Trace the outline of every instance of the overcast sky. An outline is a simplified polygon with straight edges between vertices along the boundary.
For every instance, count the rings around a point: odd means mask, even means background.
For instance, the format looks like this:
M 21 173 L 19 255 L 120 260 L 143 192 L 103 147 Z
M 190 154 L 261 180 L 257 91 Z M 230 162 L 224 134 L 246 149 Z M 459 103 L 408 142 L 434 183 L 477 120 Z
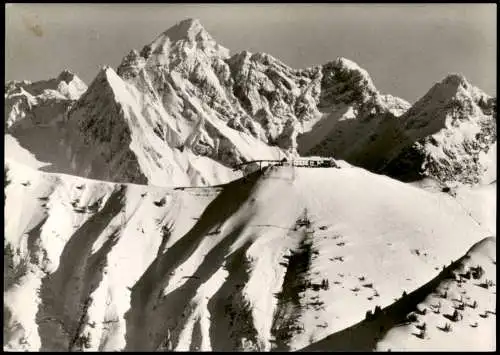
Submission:
M 380 91 L 399 96 L 413 103 L 435 83 L 451 72 L 462 72 L 470 82 L 492 95 L 496 95 L 496 4 L 434 4 L 430 5 L 376 4 L 199 4 L 122 4 L 110 5 L 88 4 L 13 4 L 6 7 L 6 79 L 29 80 L 34 81 L 56 76 L 62 69 L 68 68 L 89 84 L 102 65 L 118 66 L 121 60 L 132 48 L 139 49 L 153 40 L 157 35 L 185 18 L 198 18 L 209 33 L 221 44 L 235 53 L 245 49 L 254 52 L 266 52 L 295 68 L 302 68 L 327 62 L 341 56 L 351 59 L 369 72 Z

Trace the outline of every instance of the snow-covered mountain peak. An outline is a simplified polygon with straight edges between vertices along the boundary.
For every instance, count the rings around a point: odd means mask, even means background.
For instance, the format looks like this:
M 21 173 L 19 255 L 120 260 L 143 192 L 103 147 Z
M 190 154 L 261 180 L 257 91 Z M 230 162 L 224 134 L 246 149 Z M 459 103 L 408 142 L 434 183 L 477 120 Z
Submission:
M 105 66 L 102 66 L 97 76 L 102 75 L 107 75 L 110 70 L 113 71 L 114 71 L 112 67 L 108 65 L 103 65 Z
M 442 80 L 434 85 L 422 98 L 415 103 L 411 109 L 405 115 L 413 119 L 409 120 L 409 126 L 414 126 L 417 118 L 419 122 L 416 126 L 423 127 L 426 122 L 439 121 L 443 121 L 448 116 L 447 120 L 454 119 L 467 120 L 471 117 L 475 117 L 485 115 L 492 115 L 494 108 L 494 99 L 478 88 L 474 86 L 461 74 L 449 74 Z
M 46 80 L 33 82 L 25 80 L 23 81 L 10 81 L 5 84 L 5 128 L 10 129 L 19 123 L 24 127 L 53 122 L 55 117 L 60 117 L 87 89 L 86 84 L 75 74 L 69 70 L 63 70 L 57 77 Z
M 143 48 L 140 55 L 149 60 L 151 54 L 155 54 L 160 57 L 171 54 L 180 55 L 181 57 L 205 55 L 211 57 L 215 56 L 225 58 L 229 57 L 229 50 L 219 45 L 215 40 L 204 28 L 198 20 L 194 19 L 188 19 L 178 23 L 161 34 L 149 45 Z
M 368 71 L 363 68 L 355 62 L 349 59 L 342 57 L 338 57 L 333 61 L 323 66 L 323 85 L 327 88 L 326 92 L 335 97 L 334 102 L 343 102 L 347 103 L 352 102 L 365 106 L 363 110 L 371 114 L 388 112 L 397 117 L 405 113 L 412 105 L 404 99 L 387 94 L 382 94 L 376 87 Z
M 481 100 L 488 101 L 491 97 L 478 88 L 474 86 L 461 74 L 449 74 L 444 79 L 437 83 L 415 104 L 415 108 L 431 103 L 438 104 L 445 104 L 451 100 L 455 100 L 464 101 L 471 100 L 477 103 Z
M 355 73 L 360 76 L 360 80 L 365 84 L 367 89 L 374 92 L 378 92 L 378 90 L 376 89 L 372 79 L 368 72 L 353 61 L 343 57 L 338 57 L 334 62 L 337 69 L 349 72 L 350 73 Z
M 163 34 L 166 37 L 168 37 L 174 42 L 181 40 L 187 39 L 192 41 L 197 40 L 214 40 L 210 35 L 204 28 L 198 19 L 190 18 L 181 21 L 172 27 L 166 30 Z
M 65 69 L 58 76 L 56 80 L 58 82 L 57 86 L 57 90 L 70 100 L 76 100 L 87 90 L 87 86 L 76 74 L 69 70 Z
M 126 83 L 117 73 L 111 66 L 106 65 L 102 67 L 91 84 L 89 88 L 89 93 L 92 88 L 93 94 L 101 92 L 101 95 L 105 91 L 112 92 L 113 96 L 122 95 L 127 91 L 126 87 Z
M 21 81 L 10 81 L 5 84 L 5 95 L 8 96 L 17 93 L 25 92 L 32 96 L 48 95 L 51 96 L 58 95 L 68 99 L 75 100 L 86 91 L 87 87 L 85 83 L 74 73 L 66 68 L 55 78 L 33 82 L 27 80 Z M 54 93 L 55 90 L 58 93 Z
M 470 84 L 462 74 L 450 74 L 436 84 L 401 117 L 407 141 L 405 148 L 401 150 L 387 167 L 385 172 L 400 179 L 401 172 L 410 172 L 409 179 L 419 178 L 423 176 L 430 176 L 444 183 L 458 182 L 468 184 L 475 184 L 481 181 L 489 181 L 495 168 L 496 140 L 496 113 L 495 100 L 479 89 Z M 417 171 L 418 175 L 410 175 Z
M 108 66 L 106 66 L 102 68 L 102 73 L 108 80 L 112 80 L 116 77 L 118 77 L 117 73 L 115 71 L 112 67 Z
M 337 57 L 334 62 L 336 67 L 341 70 L 345 70 L 345 71 L 358 73 L 361 77 L 366 83 L 373 91 L 377 91 L 370 75 L 367 71 L 359 66 L 359 64 L 349 59 L 342 57 Z
M 101 95 L 107 90 L 106 88 L 111 86 L 108 79 L 114 70 L 109 66 L 106 65 L 101 67 L 97 74 L 90 84 L 86 94 L 87 95 L 83 95 L 80 101 L 86 101 L 85 97 L 90 95 L 92 96 L 96 93 L 100 91 Z
M 118 75 L 125 79 L 144 81 L 144 74 L 140 79 L 136 78 L 143 69 L 147 71 L 146 81 L 150 81 L 154 86 L 165 80 L 164 76 L 173 71 L 180 73 L 182 77 L 187 78 L 196 71 L 207 71 L 210 66 L 229 57 L 229 50 L 218 44 L 214 39 L 203 27 L 198 20 L 189 19 L 180 22 L 165 31 L 155 38 L 152 42 L 145 46 L 140 51 L 132 50 L 122 61 L 117 70 Z
M 460 94 L 464 94 L 470 90 L 471 86 L 464 76 L 461 74 L 451 74 L 446 76 L 443 80 L 435 84 L 424 98 L 430 98 L 441 101 L 449 100 L 455 97 Z
M 371 80 L 371 79 L 367 71 L 359 66 L 357 63 L 351 60 L 344 57 L 337 57 L 334 62 L 337 67 L 342 68 L 353 71 L 357 71 L 363 75 L 366 78 Z
M 463 101 L 467 101 L 469 100 L 483 107 L 480 108 L 482 109 L 486 106 L 490 106 L 489 104 L 493 98 L 477 87 L 471 84 L 466 78 L 463 74 L 458 74 L 454 73 L 446 76 L 441 82 L 436 85 L 438 90 L 448 94 L 452 98 Z

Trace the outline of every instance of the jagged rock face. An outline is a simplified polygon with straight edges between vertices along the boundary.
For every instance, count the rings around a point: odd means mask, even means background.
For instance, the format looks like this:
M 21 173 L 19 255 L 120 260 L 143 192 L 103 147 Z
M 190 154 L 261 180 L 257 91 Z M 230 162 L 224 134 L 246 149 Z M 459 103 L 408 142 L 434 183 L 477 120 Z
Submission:
M 191 111 L 197 111 L 189 105 L 190 98 L 195 97 L 203 104 L 208 105 L 216 116 L 226 121 L 232 118 L 236 99 L 227 93 L 225 86 L 230 85 L 229 67 L 224 63 L 224 59 L 228 57 L 228 50 L 218 45 L 196 20 L 187 20 L 182 22 L 158 36 L 153 42 L 143 48 L 140 53 L 134 50 L 124 59 L 116 71 L 123 79 L 148 92 L 156 99 L 160 101 L 170 114 L 187 116 L 188 119 L 193 119 Z M 178 105 L 172 105 L 173 101 Z
M 133 51 L 123 60 L 117 71 L 124 80 L 148 96 L 148 99 L 160 105 L 165 112 L 176 122 L 178 134 L 181 138 L 182 149 L 187 148 L 199 156 L 206 156 L 229 167 L 250 159 L 249 155 L 243 152 L 228 135 L 220 130 L 225 127 L 249 135 L 252 141 L 266 143 L 265 133 L 258 123 L 250 119 L 233 94 L 232 86 L 233 82 L 228 64 L 224 60 L 228 58 L 229 51 L 216 43 L 196 20 L 186 20 L 163 33 L 150 44 L 144 47 L 141 52 Z
M 248 115 L 254 119 L 265 132 L 265 140 L 275 143 L 283 133 L 289 136 L 288 132 L 283 132 L 284 128 L 292 126 L 294 122 L 300 122 L 312 118 L 319 113 L 316 108 L 319 97 L 319 80 L 321 76 L 319 70 L 303 71 L 294 70 L 269 55 L 260 53 L 252 54 L 246 51 L 232 56 L 228 61 L 234 81 L 233 91 Z
M 356 107 L 361 117 L 367 113 L 371 115 L 389 113 L 397 117 L 408 110 L 411 105 L 403 99 L 386 94 L 384 95 L 379 92 L 375 86 L 368 72 L 352 61 L 341 57 L 333 61 L 322 66 L 321 91 L 319 106 L 328 108 L 334 105 L 339 105 L 344 104 Z
M 65 70 L 56 78 L 38 82 L 22 81 L 11 81 L 6 83 L 5 88 L 5 104 L 4 108 L 5 120 L 5 129 L 10 130 L 18 127 L 29 127 L 34 125 L 49 124 L 58 118 L 62 118 L 62 116 L 67 110 L 87 89 L 86 85 L 74 74 L 69 71 Z
M 328 63 L 322 67 L 322 71 L 323 75 L 321 83 L 322 85 L 321 106 L 330 106 L 332 102 L 336 104 L 343 103 L 349 104 L 353 102 L 360 104 L 368 101 L 372 96 L 376 95 L 377 91 L 372 81 L 367 72 L 360 68 L 354 63 L 344 58 L 340 58 L 335 61 Z
M 380 95 L 366 72 L 354 63 L 342 57 L 329 64 L 302 70 L 294 70 L 268 54 L 241 52 L 229 57 L 229 51 L 217 44 L 196 20 L 186 20 L 166 31 L 139 52 L 134 50 L 125 57 L 117 71 L 122 78 L 161 102 L 167 112 L 174 117 L 188 121 L 188 127 L 193 127 L 204 115 L 211 115 L 221 120 L 229 127 L 295 154 L 297 147 L 296 137 L 303 132 L 304 123 L 313 122 L 322 116 L 321 109 L 330 110 L 341 103 L 354 104 L 363 103 L 382 112 L 394 110 L 394 114 L 399 114 L 409 106 L 404 100 Z M 197 151 L 215 151 L 209 139 L 205 139 Z M 204 123 L 199 126 L 205 137 L 208 129 Z M 199 108 L 192 102 L 200 102 Z M 214 156 L 220 161 L 221 156 Z

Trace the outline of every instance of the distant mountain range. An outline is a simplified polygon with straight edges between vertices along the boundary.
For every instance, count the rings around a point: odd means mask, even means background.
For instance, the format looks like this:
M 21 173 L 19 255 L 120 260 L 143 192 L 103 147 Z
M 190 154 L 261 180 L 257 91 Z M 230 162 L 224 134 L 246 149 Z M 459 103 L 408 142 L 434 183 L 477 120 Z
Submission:
M 181 22 L 163 33 L 139 52 L 132 50 L 115 70 L 108 66 L 103 67 L 88 88 L 75 74 L 65 70 L 57 79 L 38 82 L 10 82 L 6 84 L 6 130 L 38 159 L 51 164 L 45 169 L 118 182 L 147 182 L 159 185 L 197 184 L 202 185 L 226 182 L 240 175 L 231 171 L 235 164 L 255 159 L 316 155 L 339 158 L 366 169 L 407 181 L 431 176 L 443 183 L 453 182 L 476 183 L 490 179 L 494 169 L 490 166 L 496 152 L 496 100 L 470 84 L 462 75 L 450 75 L 437 84 L 413 106 L 401 98 L 379 93 L 366 71 L 348 59 L 339 58 L 324 65 L 300 70 L 293 69 L 268 54 L 243 52 L 232 55 L 215 41 L 196 19 Z M 39 140 L 51 140 L 51 147 L 41 146 Z

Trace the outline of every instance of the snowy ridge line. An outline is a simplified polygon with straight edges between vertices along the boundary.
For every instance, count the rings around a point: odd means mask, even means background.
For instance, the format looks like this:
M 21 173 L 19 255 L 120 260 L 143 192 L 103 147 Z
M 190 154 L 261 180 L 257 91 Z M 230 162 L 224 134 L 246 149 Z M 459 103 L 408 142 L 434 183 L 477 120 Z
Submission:
M 175 185 L 167 186 L 163 185 L 145 184 L 126 182 L 120 182 L 108 181 L 94 178 L 84 177 L 77 175 L 64 173 L 45 171 L 41 171 L 34 168 L 26 164 L 21 163 L 12 158 L 6 157 L 5 156 L 4 165 L 8 166 L 9 164 L 14 165 L 22 166 L 26 169 L 37 171 L 41 174 L 49 176 L 56 177 L 68 178 L 83 182 L 92 183 L 102 183 L 112 185 L 121 185 L 131 187 L 144 188 L 149 187 L 153 188 L 169 190 L 199 189 L 212 188 L 222 187 L 226 183 L 213 185 L 191 186 L 179 186 Z

